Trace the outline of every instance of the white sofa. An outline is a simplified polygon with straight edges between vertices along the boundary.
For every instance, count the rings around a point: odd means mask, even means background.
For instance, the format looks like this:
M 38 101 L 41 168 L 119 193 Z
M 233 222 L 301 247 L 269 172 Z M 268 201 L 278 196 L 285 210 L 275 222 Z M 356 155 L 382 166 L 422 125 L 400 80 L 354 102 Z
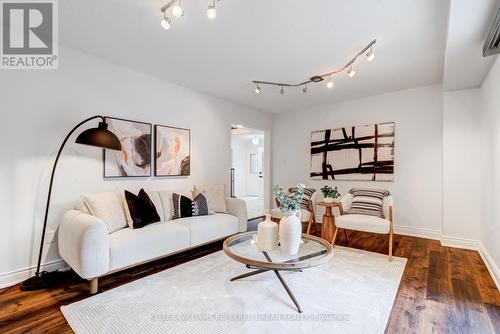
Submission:
M 199 246 L 223 239 L 233 234 L 247 230 L 247 214 L 245 202 L 239 199 L 231 198 L 226 198 L 228 214 L 218 213 L 213 215 L 190 217 L 170 220 L 170 209 L 162 210 L 156 205 L 161 221 L 138 229 L 126 227 L 109 234 L 103 220 L 90 214 L 83 209 L 77 210 L 70 210 L 65 213 L 59 226 L 58 237 L 59 254 L 78 275 L 90 281 L 90 287 L 91 293 L 96 293 L 98 289 L 98 278 L 102 276 Z M 148 192 L 153 202 L 160 203 L 160 192 Z

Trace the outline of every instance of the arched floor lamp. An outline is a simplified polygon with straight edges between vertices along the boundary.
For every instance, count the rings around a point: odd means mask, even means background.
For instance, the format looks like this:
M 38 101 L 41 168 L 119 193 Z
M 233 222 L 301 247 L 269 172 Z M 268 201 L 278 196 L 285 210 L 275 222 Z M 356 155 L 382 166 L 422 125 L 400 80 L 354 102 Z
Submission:
M 75 142 L 79 144 L 84 144 L 106 149 L 117 150 L 121 150 L 121 145 L 120 141 L 115 134 L 108 130 L 108 126 L 103 116 L 97 115 L 86 119 L 78 124 L 68 133 L 59 149 L 52 170 L 47 199 L 43 227 L 38 259 L 37 268 L 35 275 L 21 283 L 21 289 L 27 291 L 37 290 L 46 288 L 57 282 L 60 272 L 56 271 L 53 272 L 41 271 L 41 263 L 49 210 L 53 183 L 55 173 L 58 162 L 63 149 L 70 136 L 82 125 L 92 120 L 101 118 L 97 128 L 91 128 L 84 131 L 77 137 Z

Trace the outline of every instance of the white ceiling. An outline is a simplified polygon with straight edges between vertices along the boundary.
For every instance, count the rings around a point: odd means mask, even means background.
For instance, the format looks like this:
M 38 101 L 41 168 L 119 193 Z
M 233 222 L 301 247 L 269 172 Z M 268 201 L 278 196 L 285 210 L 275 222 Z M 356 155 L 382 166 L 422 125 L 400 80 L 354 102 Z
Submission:
M 219 1 L 217 9 L 217 18 L 213 21 L 208 20 L 205 13 L 209 0 L 183 0 L 185 17 L 174 19 L 171 30 L 165 31 L 159 24 L 162 16 L 159 8 L 169 0 L 65 0 L 59 2 L 60 20 L 59 26 L 61 44 L 172 82 L 264 111 L 279 112 L 308 108 L 312 106 L 441 82 L 443 77 L 448 11 L 448 0 L 287 0 Z M 296 82 L 337 68 L 342 65 L 374 38 L 377 38 L 375 60 L 369 64 L 363 57 L 356 66 L 357 74 L 352 80 L 344 74 L 339 76 L 333 91 L 327 90 L 323 84 L 310 88 L 309 94 L 305 97 L 300 89 L 290 90 L 282 97 L 276 88 L 264 88 L 260 95 L 255 94 L 251 83 L 253 79 Z
M 450 4 L 445 67 L 445 71 L 443 85 L 446 90 L 453 90 L 477 87 L 481 85 L 489 71 L 497 56 L 492 56 L 484 58 L 482 55 L 482 48 L 495 15 L 497 12 L 500 1 L 496 0 L 453 0 Z

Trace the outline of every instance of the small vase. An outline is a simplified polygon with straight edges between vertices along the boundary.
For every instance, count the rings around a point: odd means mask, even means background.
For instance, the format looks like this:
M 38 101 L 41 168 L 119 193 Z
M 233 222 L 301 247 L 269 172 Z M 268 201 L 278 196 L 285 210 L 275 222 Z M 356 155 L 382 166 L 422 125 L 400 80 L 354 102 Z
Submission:
M 280 221 L 279 228 L 279 237 L 280 245 L 282 253 L 289 255 L 293 255 L 297 254 L 301 243 L 302 228 L 301 217 L 301 211 L 295 211 L 293 212 L 285 212 L 283 216 Z
M 325 197 L 324 200 L 325 203 L 332 203 L 334 202 L 334 198 L 330 197 Z
M 272 221 L 270 214 L 266 214 L 266 218 L 265 221 L 258 224 L 257 242 L 257 246 L 259 250 L 264 251 L 270 251 L 278 246 L 278 241 L 279 235 L 278 228 L 278 224 Z

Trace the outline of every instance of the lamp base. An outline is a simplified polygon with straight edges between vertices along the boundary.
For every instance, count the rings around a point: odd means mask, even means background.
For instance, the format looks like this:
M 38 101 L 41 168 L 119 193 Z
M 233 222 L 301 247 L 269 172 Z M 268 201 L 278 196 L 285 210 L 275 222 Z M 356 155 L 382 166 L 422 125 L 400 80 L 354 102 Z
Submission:
M 67 276 L 67 272 L 56 271 L 49 272 L 44 271 L 22 282 L 19 288 L 24 291 L 33 291 L 47 288 L 57 284 L 61 282 Z

